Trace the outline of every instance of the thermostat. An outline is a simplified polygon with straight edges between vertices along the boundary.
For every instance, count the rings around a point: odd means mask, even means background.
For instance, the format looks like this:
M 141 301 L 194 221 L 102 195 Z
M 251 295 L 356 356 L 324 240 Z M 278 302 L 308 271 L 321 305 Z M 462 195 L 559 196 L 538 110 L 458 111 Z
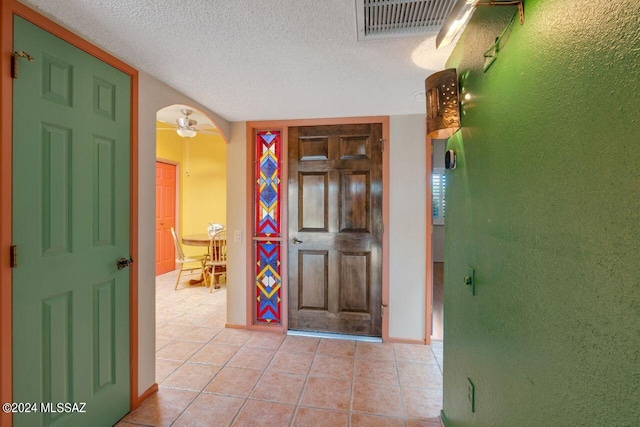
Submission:
M 456 155 L 454 151 L 455 150 L 447 150 L 445 154 L 445 168 L 449 170 L 452 170 L 456 168 Z

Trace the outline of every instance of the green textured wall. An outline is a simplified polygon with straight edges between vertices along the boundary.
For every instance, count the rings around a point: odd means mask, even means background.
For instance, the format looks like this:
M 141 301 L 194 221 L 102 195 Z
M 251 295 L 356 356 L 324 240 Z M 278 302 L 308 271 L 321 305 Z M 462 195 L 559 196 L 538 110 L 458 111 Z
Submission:
M 444 411 L 451 426 L 640 426 L 640 0 L 525 0 L 526 24 L 515 24 L 492 69 L 483 74 L 483 52 L 503 29 L 514 8 L 478 8 L 447 64 L 458 69 L 464 96 L 462 130 L 448 140 L 447 148 L 457 150 L 459 167 L 448 172 L 445 270 Z M 476 296 L 471 296 L 462 282 L 468 265 L 476 269 Z M 476 391 L 475 414 L 467 405 L 467 376 L 474 382 Z

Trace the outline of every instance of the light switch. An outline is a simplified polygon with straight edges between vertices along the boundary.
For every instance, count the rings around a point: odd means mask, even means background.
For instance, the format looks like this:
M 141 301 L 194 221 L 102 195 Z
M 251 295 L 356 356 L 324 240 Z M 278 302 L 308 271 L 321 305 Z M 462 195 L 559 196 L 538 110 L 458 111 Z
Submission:
M 241 243 L 242 241 L 242 231 L 240 230 L 235 230 L 234 233 L 234 242 L 237 243 Z

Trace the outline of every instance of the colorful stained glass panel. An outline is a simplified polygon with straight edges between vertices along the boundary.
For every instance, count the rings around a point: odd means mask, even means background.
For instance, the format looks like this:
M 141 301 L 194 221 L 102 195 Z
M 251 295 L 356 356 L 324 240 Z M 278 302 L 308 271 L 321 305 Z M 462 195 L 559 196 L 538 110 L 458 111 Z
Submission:
M 279 131 L 268 131 L 264 132 L 258 132 L 256 140 L 257 157 L 256 176 L 256 237 L 265 237 L 280 236 L 280 230 L 281 168 L 280 147 L 281 136 Z
M 256 322 L 261 323 L 279 324 L 281 321 L 281 286 L 280 263 L 280 242 L 257 242 L 256 245 L 257 250 L 256 255 L 256 286 L 257 290 L 256 305 Z

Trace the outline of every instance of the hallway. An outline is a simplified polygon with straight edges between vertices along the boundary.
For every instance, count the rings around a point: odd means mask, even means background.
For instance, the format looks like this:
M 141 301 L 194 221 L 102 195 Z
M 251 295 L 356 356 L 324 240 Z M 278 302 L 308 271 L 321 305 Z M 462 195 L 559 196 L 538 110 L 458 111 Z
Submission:
M 438 427 L 442 400 L 442 343 L 427 346 L 404 344 L 373 343 L 283 335 L 224 328 L 226 316 L 226 285 L 212 293 L 204 287 L 180 288 L 174 292 L 175 272 L 156 277 L 156 378 L 160 390 L 123 419 L 117 426 L 245 426 L 249 425 L 272 426 L 415 426 Z

